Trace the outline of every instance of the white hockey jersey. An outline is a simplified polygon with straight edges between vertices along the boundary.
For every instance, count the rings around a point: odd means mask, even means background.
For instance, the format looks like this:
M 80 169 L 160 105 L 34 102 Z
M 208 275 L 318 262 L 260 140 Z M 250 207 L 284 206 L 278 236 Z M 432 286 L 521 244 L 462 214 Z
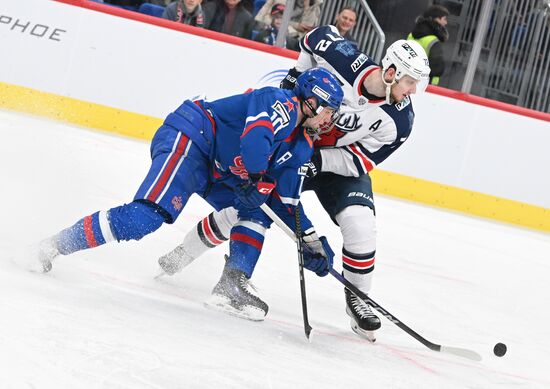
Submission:
M 330 131 L 317 136 L 314 140 L 317 147 L 322 147 L 322 171 L 348 176 L 358 176 L 366 174 L 388 157 L 407 140 L 412 129 L 414 114 L 411 102 L 408 98 L 398 104 L 385 104 L 385 97 L 370 96 L 363 86 L 364 79 L 372 72 L 381 68 L 366 55 L 358 50 L 355 45 L 341 37 L 335 26 L 321 26 L 306 34 L 300 43 L 301 52 L 295 69 L 302 72 L 312 67 L 319 66 L 332 72 L 341 81 L 344 92 L 344 102 L 340 110 L 340 115 L 335 125 Z

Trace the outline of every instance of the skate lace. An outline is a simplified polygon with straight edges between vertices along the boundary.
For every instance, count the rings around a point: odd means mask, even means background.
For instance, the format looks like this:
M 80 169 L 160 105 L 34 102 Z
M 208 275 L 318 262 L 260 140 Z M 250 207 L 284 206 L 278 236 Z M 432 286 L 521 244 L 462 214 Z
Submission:
M 354 294 L 353 296 L 352 294 L 351 299 L 352 306 L 355 312 L 362 318 L 366 318 L 370 317 L 375 316 L 372 312 L 372 311 L 369 305 L 362 300 L 358 298 Z
M 242 275 L 239 280 L 240 284 L 245 292 L 252 296 L 257 297 L 258 290 L 256 286 L 249 280 L 243 275 Z

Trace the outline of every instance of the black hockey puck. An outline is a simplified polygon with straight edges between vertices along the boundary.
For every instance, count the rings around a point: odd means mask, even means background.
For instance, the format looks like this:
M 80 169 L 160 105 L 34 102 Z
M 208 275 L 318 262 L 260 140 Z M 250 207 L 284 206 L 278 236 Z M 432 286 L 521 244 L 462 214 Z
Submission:
M 498 342 L 500 343 L 495 344 L 493 351 L 494 353 L 497 357 L 501 357 L 505 355 L 507 351 L 507 346 L 503 343 Z

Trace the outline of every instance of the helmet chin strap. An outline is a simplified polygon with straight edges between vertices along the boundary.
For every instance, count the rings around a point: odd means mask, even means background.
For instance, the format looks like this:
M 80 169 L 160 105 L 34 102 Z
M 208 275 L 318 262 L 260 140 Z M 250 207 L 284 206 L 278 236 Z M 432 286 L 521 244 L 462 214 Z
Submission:
M 300 100 L 300 109 L 302 113 L 302 118 L 299 124 L 299 126 L 303 126 L 306 120 L 310 118 L 308 115 L 306 115 L 304 108 L 304 100 Z
M 394 84 L 398 83 L 397 82 L 395 75 L 394 77 L 391 83 L 390 83 L 386 81 L 384 76 L 385 72 L 382 75 L 382 80 L 386 87 L 386 91 L 385 89 L 386 94 L 386 98 L 385 103 L 387 104 L 391 104 L 393 103 L 393 99 L 391 97 L 391 88 Z

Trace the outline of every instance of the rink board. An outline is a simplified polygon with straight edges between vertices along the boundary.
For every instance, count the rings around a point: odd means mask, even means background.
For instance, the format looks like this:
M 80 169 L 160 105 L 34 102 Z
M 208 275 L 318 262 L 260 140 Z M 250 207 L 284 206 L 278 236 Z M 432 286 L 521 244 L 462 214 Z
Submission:
M 0 107 L 48 117 L 87 127 L 148 140 L 166 115 L 178 106 L 184 98 L 204 94 L 211 99 L 242 92 L 250 87 L 275 83 L 284 71 L 293 65 L 296 54 L 250 42 L 94 3 L 86 3 L 86 8 L 75 6 L 79 1 L 54 2 L 5 0 L 0 11 L 0 42 L 7 55 L 0 64 Z M 550 182 L 544 169 L 550 165 L 550 153 L 546 153 L 546 145 L 550 144 L 550 116 L 497 103 L 484 104 L 482 98 L 472 103 L 468 96 L 455 96 L 434 88 L 434 92 L 413 99 L 416 116 L 414 132 L 405 145 L 373 173 L 375 192 L 550 232 Z

